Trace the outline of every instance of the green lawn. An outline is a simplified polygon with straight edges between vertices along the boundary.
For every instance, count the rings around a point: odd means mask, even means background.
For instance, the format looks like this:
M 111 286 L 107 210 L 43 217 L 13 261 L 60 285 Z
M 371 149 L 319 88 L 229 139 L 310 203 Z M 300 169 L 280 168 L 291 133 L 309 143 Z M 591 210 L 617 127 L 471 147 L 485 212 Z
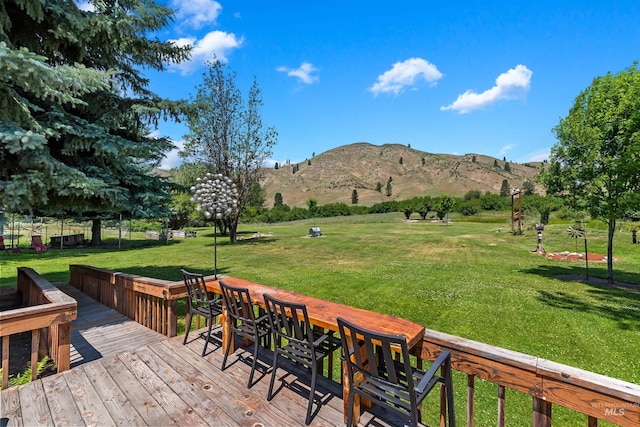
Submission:
M 640 292 L 557 279 L 558 274 L 585 275 L 585 262 L 553 261 L 533 254 L 537 241 L 535 230 L 520 236 L 509 234 L 510 224 L 454 222 L 449 225 L 424 221 L 405 222 L 401 213 L 311 220 L 289 224 L 241 226 L 241 237 L 249 237 L 258 232 L 273 236 L 243 240 L 236 245 L 230 245 L 227 237 L 218 237 L 218 272 L 416 321 L 429 328 L 544 358 L 609 376 L 640 384 Z M 126 241 L 122 250 L 88 249 L 51 250 L 43 253 L 1 254 L 0 284 L 14 284 L 17 266 L 29 266 L 53 281 L 68 280 L 68 264 L 84 264 L 170 280 L 180 280 L 179 268 L 210 274 L 213 270 L 213 229 L 198 229 L 198 239 L 173 240 L 167 244 Z M 616 280 L 640 284 L 640 244 L 632 245 L 629 231 L 616 234 L 614 248 Z M 575 251 L 576 240 L 566 235 L 567 224 L 551 224 L 544 230 L 544 246 L 547 251 Z M 606 232 L 588 229 L 589 252 L 606 254 Z M 510 416 L 523 411 L 530 426 L 531 400 L 517 397 L 507 404 Z M 479 405 L 476 411 L 479 421 L 495 417 L 495 404 Z M 590 276 L 606 278 L 606 263 L 590 263 Z M 306 238 L 307 230 L 314 225 L 321 227 L 324 237 Z M 464 400 L 465 384 L 461 378 L 456 382 L 458 400 Z M 561 410 L 553 416 L 562 423 Z M 580 239 L 577 250 L 582 251 L 585 245 Z M 491 420 L 477 425 L 496 425 Z

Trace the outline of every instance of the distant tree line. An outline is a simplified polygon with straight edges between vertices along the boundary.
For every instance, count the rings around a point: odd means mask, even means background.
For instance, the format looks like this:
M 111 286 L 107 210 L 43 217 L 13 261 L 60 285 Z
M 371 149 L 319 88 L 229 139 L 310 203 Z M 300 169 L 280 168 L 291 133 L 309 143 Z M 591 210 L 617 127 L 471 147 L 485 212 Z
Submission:
M 437 219 L 442 220 L 446 218 L 449 213 L 456 212 L 465 216 L 472 216 L 488 211 L 503 211 L 511 209 L 511 198 L 488 192 L 483 194 L 478 190 L 471 190 L 462 197 L 455 197 L 445 194 L 436 197 L 424 196 L 399 201 L 395 200 L 378 203 L 368 206 L 364 206 L 353 203 L 355 199 L 352 191 L 352 204 L 342 203 L 332 203 L 320 206 L 316 198 L 309 198 L 306 203 L 306 207 L 291 207 L 284 203 L 281 193 L 276 193 L 274 200 L 274 206 L 270 208 L 252 206 L 245 210 L 241 220 L 246 223 L 263 222 L 283 222 L 314 218 L 398 212 L 404 214 L 406 218 Z M 531 194 L 523 197 L 523 207 L 524 215 L 533 223 L 541 222 L 548 223 L 550 212 L 562 210 L 559 214 L 562 218 L 572 218 L 573 212 L 564 206 L 563 199 L 549 196 Z

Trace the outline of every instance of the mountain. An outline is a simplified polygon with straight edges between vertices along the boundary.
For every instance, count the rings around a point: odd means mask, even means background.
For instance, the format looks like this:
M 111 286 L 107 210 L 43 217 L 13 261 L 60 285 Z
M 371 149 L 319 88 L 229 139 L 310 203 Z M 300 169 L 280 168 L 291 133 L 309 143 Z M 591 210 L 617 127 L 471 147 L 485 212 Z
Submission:
M 443 193 L 458 197 L 462 196 L 470 190 L 489 191 L 496 194 L 500 192 L 503 180 L 507 179 L 510 187 L 520 187 L 525 180 L 534 181 L 539 172 L 540 162 L 523 165 L 509 162 L 510 172 L 505 171 L 505 161 L 478 154 L 453 155 L 428 153 L 397 144 L 387 144 L 379 146 L 364 142 L 360 142 L 335 148 L 297 164 L 298 170 L 293 174 L 294 165 L 280 165 L 278 169 L 272 168 L 265 170 L 265 176 L 261 183 L 266 190 L 266 205 L 272 207 L 276 192 L 282 194 L 284 203 L 290 206 L 304 206 L 308 198 L 315 197 L 320 205 L 337 202 L 351 203 L 352 190 L 357 189 L 359 204 L 371 204 L 385 201 L 410 199 L 415 196 L 437 196 Z M 392 196 L 386 196 L 386 184 L 392 178 Z M 375 191 L 378 181 L 382 187 L 382 192 Z M 536 191 L 542 194 L 543 190 L 536 185 Z

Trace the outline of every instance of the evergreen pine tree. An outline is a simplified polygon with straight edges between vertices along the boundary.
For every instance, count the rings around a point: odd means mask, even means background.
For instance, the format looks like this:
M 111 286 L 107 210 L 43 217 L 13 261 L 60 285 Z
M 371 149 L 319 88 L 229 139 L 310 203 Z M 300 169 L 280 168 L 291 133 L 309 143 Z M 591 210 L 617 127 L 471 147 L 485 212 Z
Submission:
M 63 0 L 5 0 L 0 8 L 0 61 L 3 75 L 0 81 L 0 192 L 1 208 L 38 214 L 74 216 L 92 219 L 92 243 L 100 244 L 100 219 L 118 215 L 156 217 L 168 215 L 168 191 L 162 179 L 150 173 L 174 144 L 167 138 L 148 136 L 161 115 L 176 118 L 180 105 L 159 98 L 147 88 L 148 80 L 141 74 L 143 69 L 163 70 L 167 62 L 178 63 L 188 57 L 190 47 L 181 47 L 149 37 L 169 24 L 173 16 L 172 10 L 151 0 L 131 0 L 124 2 L 94 2 L 95 13 L 80 11 L 75 2 Z
M 507 179 L 504 179 L 501 186 L 500 193 L 499 193 L 501 197 L 507 197 L 511 194 L 511 190 Z

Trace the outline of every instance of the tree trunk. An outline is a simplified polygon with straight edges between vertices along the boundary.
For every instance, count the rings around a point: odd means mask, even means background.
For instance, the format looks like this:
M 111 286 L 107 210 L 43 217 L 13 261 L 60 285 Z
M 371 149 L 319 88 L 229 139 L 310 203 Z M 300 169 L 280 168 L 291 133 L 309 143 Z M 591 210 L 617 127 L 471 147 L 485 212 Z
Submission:
M 610 285 L 614 283 L 613 266 L 613 240 L 615 233 L 616 223 L 616 219 L 610 219 L 608 226 L 608 235 L 607 258 L 607 270 L 608 268 L 607 277 L 607 281 Z
M 236 214 L 234 215 L 229 217 L 228 226 L 229 224 L 229 232 L 230 244 L 236 244 L 237 242 L 237 229 L 239 216 L 240 215 Z
M 101 244 L 102 243 L 101 236 L 101 220 L 99 219 L 93 219 L 92 221 L 92 225 L 91 230 L 92 236 L 90 245 L 93 246 L 97 246 Z

